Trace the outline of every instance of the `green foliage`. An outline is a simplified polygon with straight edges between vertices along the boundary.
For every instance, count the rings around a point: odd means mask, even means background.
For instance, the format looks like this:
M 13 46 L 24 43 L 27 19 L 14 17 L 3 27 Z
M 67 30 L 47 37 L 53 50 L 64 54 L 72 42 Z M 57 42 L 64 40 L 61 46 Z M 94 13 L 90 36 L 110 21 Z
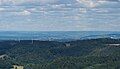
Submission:
M 120 39 L 100 38 L 102 39 L 95 39 L 81 40 L 66 42 L 48 41 L 34 41 L 34 43 L 30 43 L 32 42 L 28 40 L 24 40 L 20 42 L 18 41 L 4 41 L 0 43 L 0 50 L 1 54 L 5 54 L 9 56 L 8 57 L 0 60 L 0 68 L 4 69 L 4 67 L 8 68 L 9 69 L 13 64 L 22 65 L 26 68 L 24 69 L 120 69 L 120 46 L 108 45 L 109 44 L 120 44 Z M 70 46 L 66 46 L 66 44 L 70 44 Z

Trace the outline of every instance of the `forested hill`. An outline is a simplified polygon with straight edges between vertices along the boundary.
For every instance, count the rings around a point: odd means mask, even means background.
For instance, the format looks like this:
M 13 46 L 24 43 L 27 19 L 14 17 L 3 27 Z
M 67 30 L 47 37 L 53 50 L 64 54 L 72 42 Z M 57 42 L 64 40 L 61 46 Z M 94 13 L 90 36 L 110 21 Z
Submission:
M 120 39 L 102 38 L 98 38 L 100 39 L 93 39 L 79 40 L 66 42 L 48 41 L 41 41 L 35 40 L 31 41 L 31 40 L 12 41 L 0 41 L 0 69 L 11 69 L 9 68 L 13 66 L 11 65 L 20 65 L 24 66 L 25 69 L 120 69 Z

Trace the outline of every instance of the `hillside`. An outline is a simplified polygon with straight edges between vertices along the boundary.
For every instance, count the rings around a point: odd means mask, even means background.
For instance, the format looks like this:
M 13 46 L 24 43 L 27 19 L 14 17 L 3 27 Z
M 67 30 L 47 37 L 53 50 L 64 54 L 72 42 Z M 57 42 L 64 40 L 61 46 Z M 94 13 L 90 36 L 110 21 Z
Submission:
M 48 41 L 40 41 L 36 40 L 32 41 L 30 40 L 12 41 L 1 41 L 0 44 L 0 52 L 1 56 L 4 55 L 5 55 L 4 57 L 0 58 L 0 68 L 4 69 L 8 69 L 13 66 L 12 65 L 16 64 L 18 65 L 22 65 L 26 68 L 24 69 L 119 69 L 120 67 L 120 44 L 120 39 L 102 38 L 98 38 L 100 39 L 93 39 L 79 40 L 66 42 Z

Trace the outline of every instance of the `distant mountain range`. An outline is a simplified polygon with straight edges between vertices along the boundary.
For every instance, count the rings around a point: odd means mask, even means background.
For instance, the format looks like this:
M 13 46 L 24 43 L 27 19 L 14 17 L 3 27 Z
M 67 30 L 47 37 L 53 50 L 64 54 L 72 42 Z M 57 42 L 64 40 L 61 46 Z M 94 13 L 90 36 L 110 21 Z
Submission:
M 79 38 L 82 39 L 92 39 L 103 38 L 107 38 L 116 39 L 120 39 L 120 34 L 106 34 L 102 35 L 92 35 Z
M 119 39 L 120 37 L 120 32 L 100 32 L 92 31 L 94 32 L 91 31 L 87 32 L 89 31 L 78 32 L 80 31 L 76 32 L 78 31 L 64 32 L 59 32 L 55 31 L 57 32 L 0 32 L 0 40 L 41 40 L 45 41 L 43 40 L 58 41 L 69 41 L 78 40 L 82 39 L 80 40 L 87 39 L 93 39 L 102 38 L 106 38 Z

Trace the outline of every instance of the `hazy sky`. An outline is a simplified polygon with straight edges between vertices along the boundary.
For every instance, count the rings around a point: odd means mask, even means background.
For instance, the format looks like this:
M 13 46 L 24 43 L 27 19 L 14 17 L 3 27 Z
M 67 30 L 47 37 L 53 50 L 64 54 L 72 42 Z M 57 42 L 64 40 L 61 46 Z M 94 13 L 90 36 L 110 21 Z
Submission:
M 0 31 L 120 31 L 120 0 L 0 0 Z

